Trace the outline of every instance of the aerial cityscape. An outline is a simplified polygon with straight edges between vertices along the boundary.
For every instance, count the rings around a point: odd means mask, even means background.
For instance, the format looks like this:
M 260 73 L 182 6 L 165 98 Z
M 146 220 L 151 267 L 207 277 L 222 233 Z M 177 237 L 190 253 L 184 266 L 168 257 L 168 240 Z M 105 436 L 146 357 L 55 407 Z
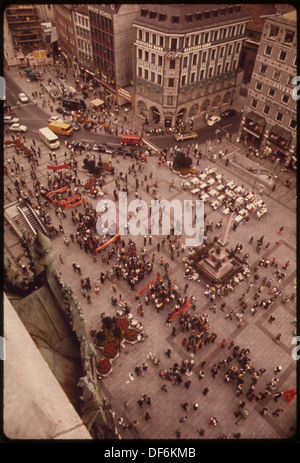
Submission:
M 217 441 L 297 441 L 297 373 L 300 339 L 297 335 L 296 226 L 296 147 L 298 86 L 297 67 L 297 11 L 290 4 L 61 4 L 10 4 L 3 9 L 3 65 L 1 83 L 3 110 L 3 324 L 0 351 L 3 368 L 3 441 L 25 440 L 102 441 L 104 458 L 200 457 L 198 443 Z

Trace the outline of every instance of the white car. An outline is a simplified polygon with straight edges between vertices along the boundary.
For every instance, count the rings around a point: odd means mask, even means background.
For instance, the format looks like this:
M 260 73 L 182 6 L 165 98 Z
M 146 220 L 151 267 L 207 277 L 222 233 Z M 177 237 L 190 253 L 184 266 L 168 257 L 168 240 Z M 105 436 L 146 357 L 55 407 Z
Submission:
M 23 103 L 27 103 L 29 100 L 26 94 L 25 93 L 22 93 L 18 94 L 18 96 L 19 100 Z
M 207 121 L 207 125 L 212 126 L 219 122 L 221 119 L 221 117 L 217 116 L 211 116 Z
M 51 116 L 48 121 L 49 123 L 53 121 L 64 122 L 64 121 L 60 119 L 60 116 L 56 116 L 58 115 L 54 116 Z
M 10 130 L 10 131 L 19 132 L 26 132 L 27 130 L 27 126 L 19 124 L 20 123 L 15 123 L 11 125 Z
M 19 118 L 14 117 L 10 115 L 6 115 L 5 117 L 4 115 L 4 123 L 8 124 L 12 124 L 17 123 L 19 122 Z

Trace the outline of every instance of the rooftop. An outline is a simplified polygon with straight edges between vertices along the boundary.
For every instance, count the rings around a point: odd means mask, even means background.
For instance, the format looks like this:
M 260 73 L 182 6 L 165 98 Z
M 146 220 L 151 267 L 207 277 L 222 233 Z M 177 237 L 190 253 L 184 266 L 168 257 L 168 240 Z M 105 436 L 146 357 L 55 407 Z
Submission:
M 216 24 L 227 24 L 232 22 L 236 22 L 240 20 L 248 20 L 252 19 L 242 5 L 220 4 L 142 4 L 140 8 L 139 13 L 136 19 L 135 23 L 140 25 L 153 26 L 157 29 L 167 32 L 182 32 L 201 29 Z

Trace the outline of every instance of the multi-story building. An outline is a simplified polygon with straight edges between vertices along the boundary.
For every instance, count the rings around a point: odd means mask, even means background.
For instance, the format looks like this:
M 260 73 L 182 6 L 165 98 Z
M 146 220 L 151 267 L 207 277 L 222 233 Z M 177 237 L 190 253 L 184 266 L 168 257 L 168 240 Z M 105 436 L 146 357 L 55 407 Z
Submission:
M 85 66 L 89 69 L 92 65 L 93 58 L 91 41 L 90 28 L 89 13 L 87 5 L 76 5 L 72 11 L 75 33 L 75 37 L 77 49 L 77 60 L 79 65 Z
M 245 9 L 249 13 L 252 18 L 250 22 L 247 25 L 246 32 L 247 38 L 244 43 L 240 64 L 244 71 L 244 83 L 249 83 L 250 82 L 253 69 L 265 21 L 266 17 L 275 14 L 277 10 L 276 8 L 276 4 L 263 3 L 261 4 L 254 3 L 252 4 L 244 4 Z
M 267 18 L 264 27 L 249 88 L 241 126 L 241 138 L 246 138 L 259 145 L 267 148 L 266 152 L 272 153 L 287 165 L 295 161 L 296 131 L 297 120 L 296 111 L 296 102 L 292 95 L 294 87 L 293 80 L 297 73 L 296 68 L 296 49 L 297 33 L 296 10 L 282 15 L 277 14 Z
M 45 41 L 41 26 L 41 19 L 37 5 L 23 5 L 17 4 L 15 5 L 11 4 L 5 10 L 5 23 L 8 27 L 15 53 L 20 52 L 26 55 L 34 51 L 43 50 L 45 49 Z
M 234 91 L 237 80 L 239 62 L 247 24 L 251 18 L 242 5 L 218 4 L 145 4 L 140 7 L 138 16 L 134 22 L 135 32 L 134 52 L 135 80 L 135 110 L 137 114 L 160 123 L 167 127 L 176 126 L 178 122 L 185 122 L 213 110 L 218 110 L 231 104 L 234 96 Z
M 75 5 L 69 4 L 55 4 L 54 6 L 55 20 L 59 45 L 61 49 L 62 54 L 66 64 L 70 66 L 72 62 L 76 57 L 77 51 L 76 47 L 75 32 L 73 22 L 72 10 Z
M 105 4 L 103 5 L 88 5 L 90 20 L 91 41 L 93 53 L 93 60 L 95 76 L 95 80 L 108 92 L 115 97 L 118 104 L 122 104 L 127 101 L 133 101 L 132 87 L 133 81 L 133 68 L 132 63 L 134 34 L 133 23 L 139 8 L 139 5 L 129 4 Z

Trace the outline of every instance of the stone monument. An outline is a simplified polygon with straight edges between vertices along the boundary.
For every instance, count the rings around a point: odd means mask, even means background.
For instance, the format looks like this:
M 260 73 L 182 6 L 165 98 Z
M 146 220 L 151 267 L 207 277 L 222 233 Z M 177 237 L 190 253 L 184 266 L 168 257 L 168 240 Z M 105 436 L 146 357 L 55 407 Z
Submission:
M 227 276 L 232 275 L 240 268 L 240 263 L 235 258 L 235 257 L 226 247 L 228 243 L 228 236 L 233 217 L 233 212 L 230 212 L 227 217 L 226 223 L 220 236 L 212 245 L 208 246 L 208 249 L 204 252 L 196 253 L 191 262 L 192 266 L 199 272 L 205 276 L 214 283 L 223 283 Z

